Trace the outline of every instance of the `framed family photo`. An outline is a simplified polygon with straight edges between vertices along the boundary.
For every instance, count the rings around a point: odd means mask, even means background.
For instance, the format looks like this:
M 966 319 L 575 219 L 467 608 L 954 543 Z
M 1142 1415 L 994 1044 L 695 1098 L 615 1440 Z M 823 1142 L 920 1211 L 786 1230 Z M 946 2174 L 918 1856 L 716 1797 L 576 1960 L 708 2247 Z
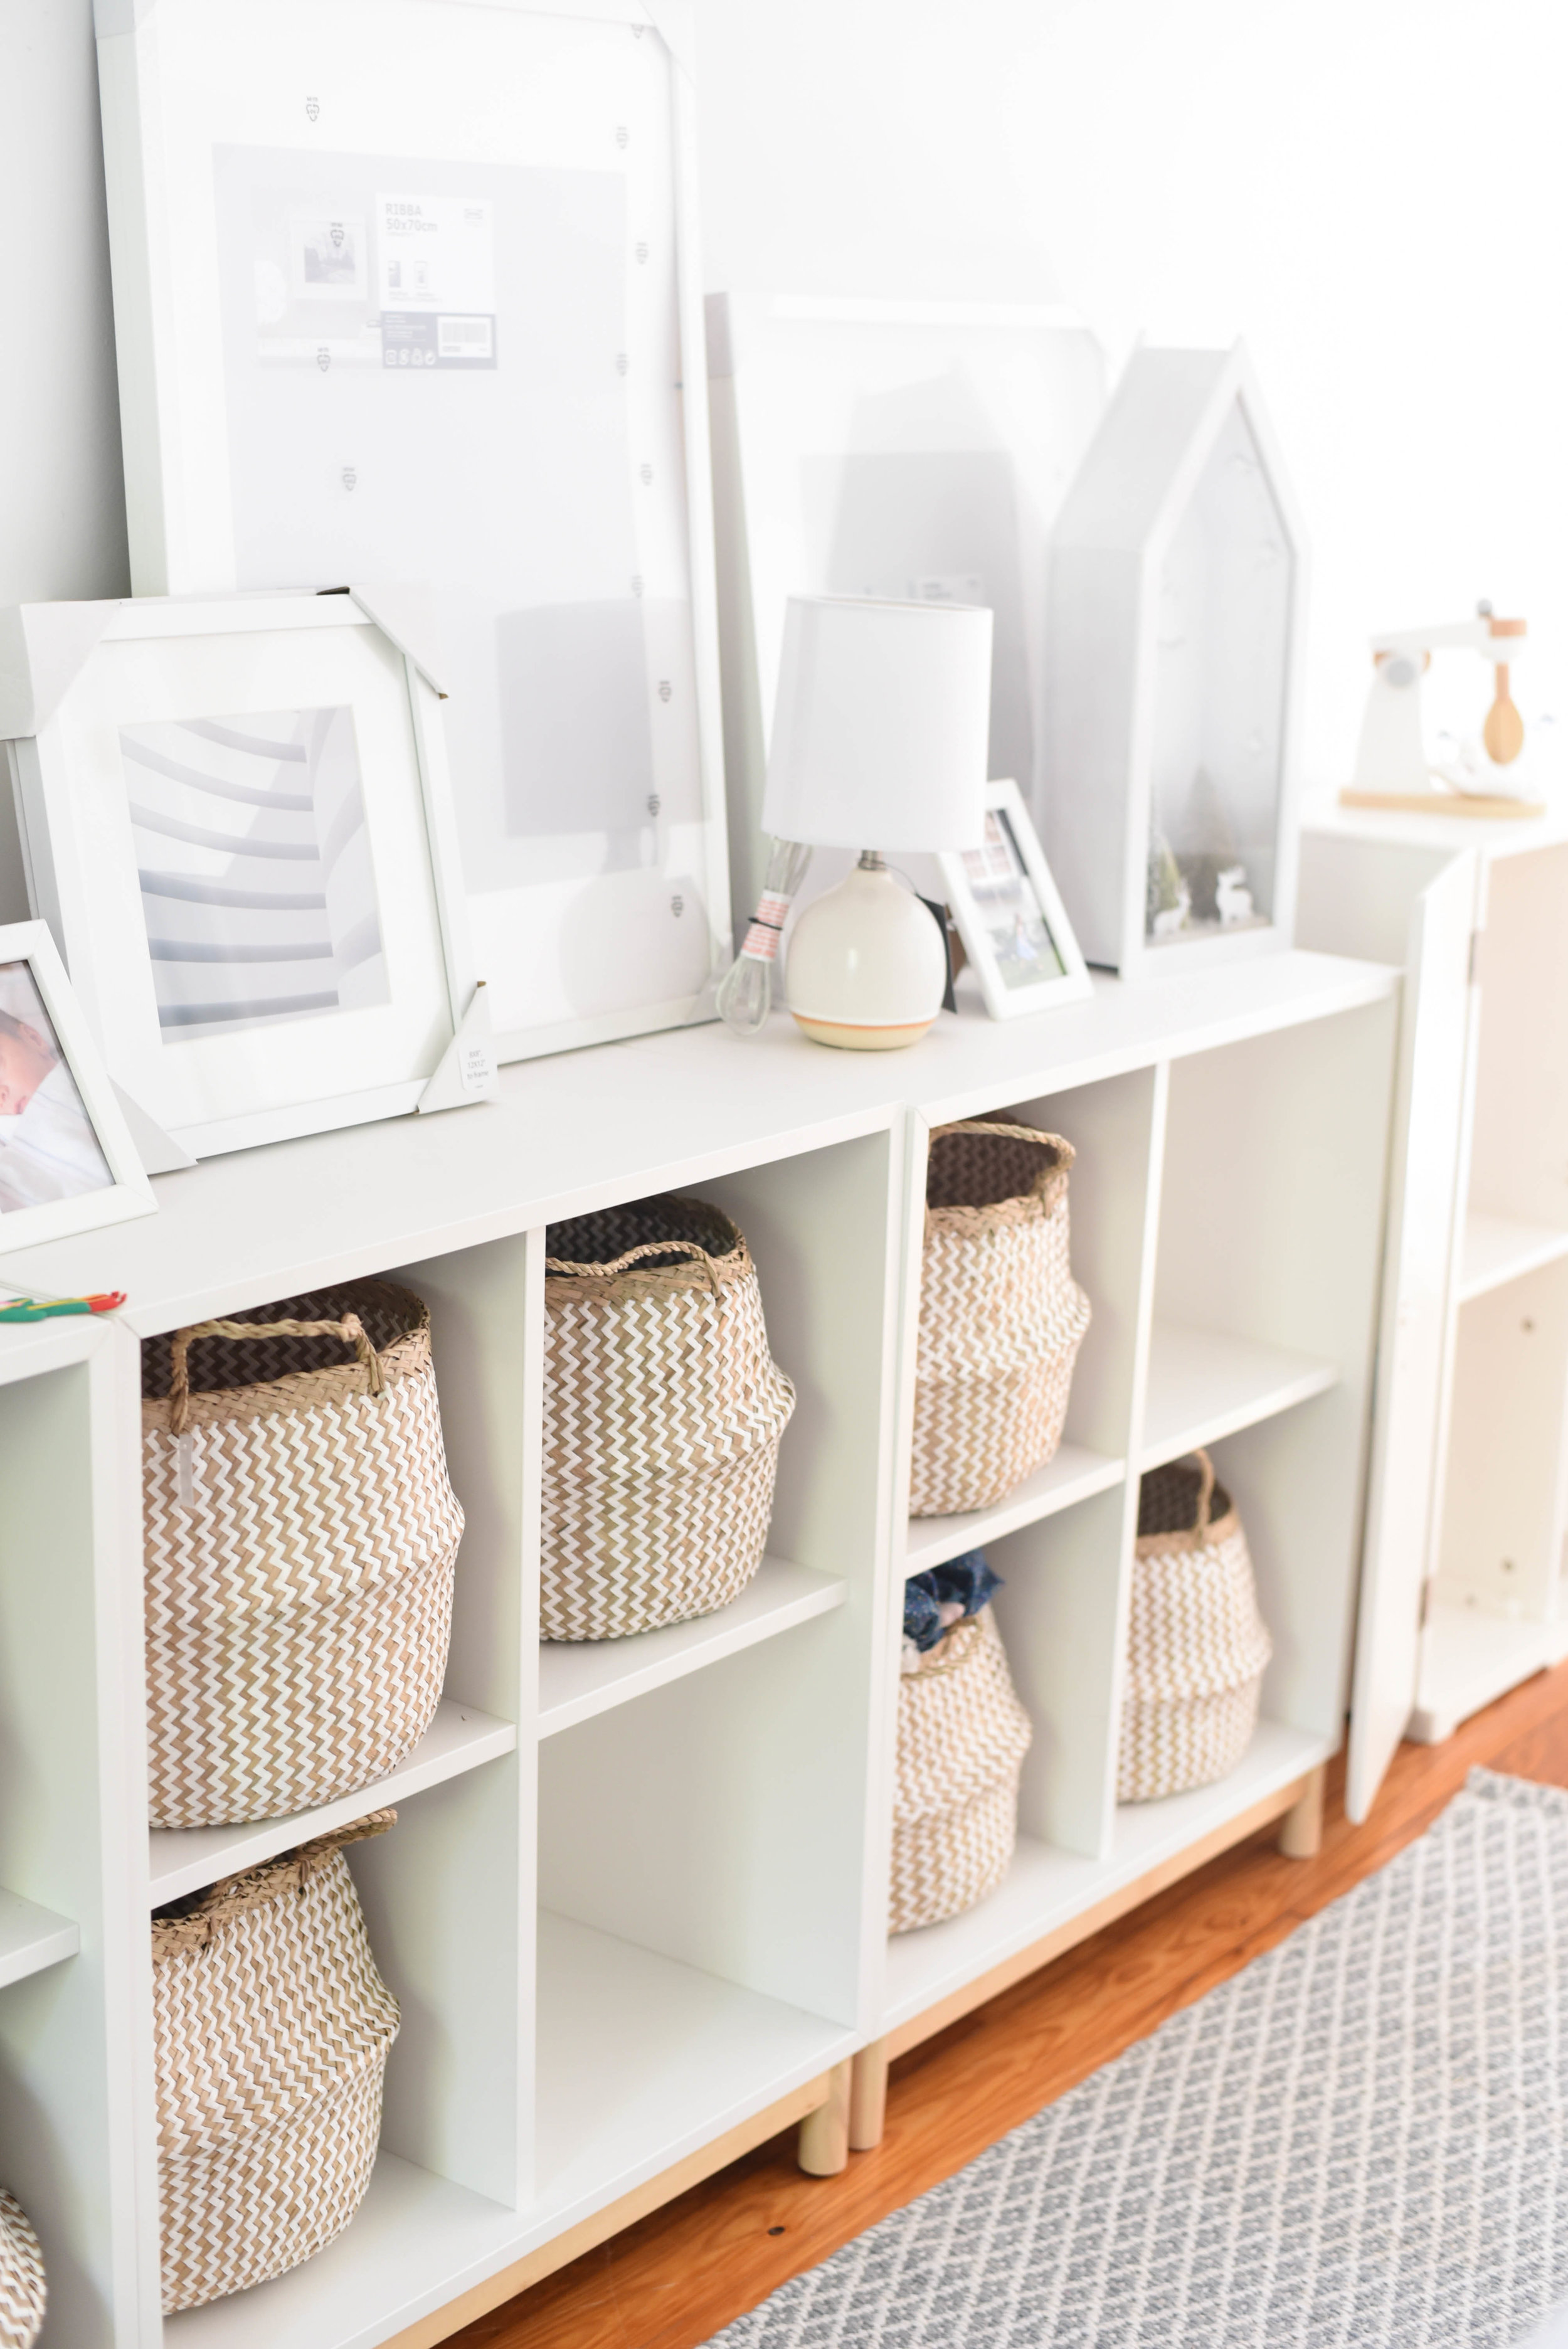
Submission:
M 979 849 L 942 852 L 939 860 L 952 912 L 991 1018 L 1005 1019 L 1083 999 L 1092 991 L 1092 982 L 1016 781 L 1003 780 L 986 785 L 985 840 Z
M 169 1163 L 414 1110 L 454 1041 L 475 994 L 439 729 L 440 696 L 418 641 L 418 604 L 403 599 L 405 649 L 356 595 L 27 606 L 0 617 L 0 736 L 6 736 L 33 911 L 49 921 L 112 1079 L 179 1153 Z
M 35 921 L 0 926 L 0 1253 L 71 1236 L 152 1212 L 157 1204 L 103 1064 L 46 923 Z
M 383 0 L 141 0 L 99 13 L 98 51 L 132 579 L 139 596 L 331 588 L 346 580 L 425 580 L 433 590 L 449 667 L 448 730 L 467 917 L 503 1060 L 706 1019 L 730 947 L 700 267 L 696 244 L 694 98 L 683 11 L 634 0 L 397 0 L 395 32 Z

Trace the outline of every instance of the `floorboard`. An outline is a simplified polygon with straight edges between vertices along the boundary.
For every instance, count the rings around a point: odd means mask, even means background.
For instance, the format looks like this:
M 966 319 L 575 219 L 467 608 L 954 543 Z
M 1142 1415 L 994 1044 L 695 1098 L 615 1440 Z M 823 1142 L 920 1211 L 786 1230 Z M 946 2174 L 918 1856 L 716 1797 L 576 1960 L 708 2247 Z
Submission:
M 1322 1852 L 1307 1863 L 1280 1857 L 1268 1833 L 1242 1845 L 901 2059 L 892 2071 L 885 2141 L 833 2179 L 807 2178 L 793 2165 L 793 2135 L 773 2141 L 452 2338 L 452 2349 L 695 2349 L 793 2275 L 960 2168 L 1001 2136 L 1236 1971 L 1394 1855 L 1429 1825 L 1475 1764 L 1568 1786 L 1568 1663 L 1501 1698 L 1440 1747 L 1401 1745 L 1370 1819 L 1357 1829 L 1343 1816 L 1337 1771 L 1332 1774 Z

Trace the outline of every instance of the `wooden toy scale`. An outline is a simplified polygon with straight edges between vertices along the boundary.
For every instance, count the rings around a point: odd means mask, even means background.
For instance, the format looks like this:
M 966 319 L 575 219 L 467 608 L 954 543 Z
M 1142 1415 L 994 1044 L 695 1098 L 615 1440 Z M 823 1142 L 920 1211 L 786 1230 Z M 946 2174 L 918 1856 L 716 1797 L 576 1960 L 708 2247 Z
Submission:
M 1482 729 L 1482 745 L 1493 768 L 1507 769 L 1524 745 L 1524 723 L 1509 693 L 1510 659 L 1522 647 L 1526 621 L 1496 617 L 1484 601 L 1471 621 L 1386 633 L 1372 639 L 1374 674 L 1360 737 L 1354 784 L 1342 790 L 1339 800 L 1346 806 L 1497 819 L 1542 813 L 1544 803 L 1503 792 L 1471 770 L 1434 772 L 1428 760 L 1423 736 L 1420 683 L 1434 651 L 1453 648 L 1474 650 L 1494 667 L 1495 694 Z

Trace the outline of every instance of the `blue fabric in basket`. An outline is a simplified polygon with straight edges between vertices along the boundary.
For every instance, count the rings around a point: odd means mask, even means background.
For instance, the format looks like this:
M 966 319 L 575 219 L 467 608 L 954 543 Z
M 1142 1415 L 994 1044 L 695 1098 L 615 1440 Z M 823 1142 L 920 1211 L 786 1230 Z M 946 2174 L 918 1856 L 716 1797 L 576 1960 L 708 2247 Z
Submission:
M 905 1582 L 903 1633 L 923 1653 L 934 1647 L 954 1620 L 978 1614 L 1003 1581 L 990 1568 L 983 1550 L 975 1549 L 959 1557 L 910 1577 Z M 952 1614 L 954 1605 L 960 1609 L 961 1616 Z

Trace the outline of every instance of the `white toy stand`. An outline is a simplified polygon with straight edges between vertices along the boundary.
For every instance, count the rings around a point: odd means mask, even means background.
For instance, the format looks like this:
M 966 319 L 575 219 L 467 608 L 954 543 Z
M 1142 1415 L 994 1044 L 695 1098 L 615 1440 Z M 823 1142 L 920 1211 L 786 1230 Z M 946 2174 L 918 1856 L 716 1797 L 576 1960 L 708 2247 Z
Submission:
M 1510 667 L 1527 635 L 1524 620 L 1496 618 L 1484 602 L 1472 621 L 1387 633 L 1372 639 L 1374 674 L 1361 730 L 1354 784 L 1340 792 L 1345 807 L 1495 820 L 1541 815 L 1545 804 L 1508 789 L 1511 769 L 1524 745 L 1524 728 L 1509 693 Z M 1470 763 L 1449 771 L 1434 769 L 1428 754 L 1423 730 L 1421 685 L 1434 651 L 1453 648 L 1473 649 L 1494 667 L 1494 698 Z

